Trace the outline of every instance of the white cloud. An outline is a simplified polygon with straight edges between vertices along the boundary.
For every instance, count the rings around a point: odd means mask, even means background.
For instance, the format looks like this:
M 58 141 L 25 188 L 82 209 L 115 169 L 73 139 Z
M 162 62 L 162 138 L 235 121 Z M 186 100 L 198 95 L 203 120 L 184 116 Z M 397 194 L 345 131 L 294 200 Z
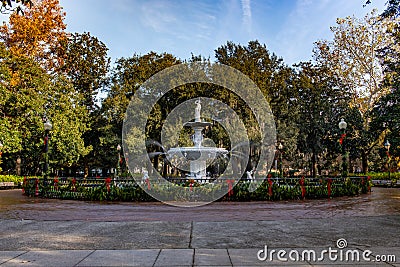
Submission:
M 149 1 L 144 3 L 141 7 L 141 14 L 140 14 L 142 21 L 143 25 L 151 28 L 157 32 L 169 32 L 171 28 L 170 26 L 174 25 L 175 22 L 177 22 L 177 18 L 173 12 L 171 12 L 171 8 L 166 1 Z
M 375 7 L 382 11 L 384 6 L 380 4 L 375 5 L 371 5 L 364 8 L 362 1 L 334 0 L 298 0 L 295 6 L 285 20 L 283 24 L 282 29 L 278 34 L 274 42 L 271 43 L 278 55 L 282 55 L 286 63 L 291 64 L 312 59 L 313 42 L 323 39 L 331 39 L 332 35 L 330 31 L 330 27 L 335 25 L 336 18 L 354 15 L 359 17 L 363 16 Z
M 250 0 L 241 0 L 242 8 L 243 20 L 243 24 L 244 24 L 248 27 L 250 27 L 252 18 L 251 7 L 251 5 Z
M 152 50 L 158 52 L 170 52 L 181 58 L 189 58 L 191 52 L 205 56 L 214 54 L 213 50 L 229 41 L 246 45 L 249 40 L 257 39 L 267 44 L 270 51 L 282 56 L 287 64 L 290 64 L 311 59 L 311 53 L 314 42 L 320 39 L 327 39 L 331 38 L 329 27 L 334 25 L 336 17 L 342 17 L 354 14 L 359 17 L 363 16 L 367 11 L 376 6 L 382 12 L 385 1 L 374 1 L 366 8 L 362 7 L 364 1 L 334 0 L 296 0 L 286 1 L 264 0 L 233 0 L 211 1 L 161 0 L 116 0 L 112 1 L 100 0 L 87 0 L 78 2 L 66 0 L 61 0 L 61 5 L 66 7 L 68 30 L 75 32 L 89 31 L 107 44 L 113 59 L 130 56 L 134 53 L 144 54 Z

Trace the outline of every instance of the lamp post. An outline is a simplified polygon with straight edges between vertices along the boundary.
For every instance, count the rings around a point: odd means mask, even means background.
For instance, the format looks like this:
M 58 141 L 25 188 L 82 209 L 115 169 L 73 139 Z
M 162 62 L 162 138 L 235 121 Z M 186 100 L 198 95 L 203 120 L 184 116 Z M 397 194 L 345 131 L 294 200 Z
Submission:
M 117 165 L 116 176 L 117 178 L 120 173 L 120 164 L 121 158 L 120 154 L 121 148 L 120 144 L 117 145 L 117 150 L 118 156 L 117 158 L 118 160 Z
M 342 176 L 346 177 L 347 175 L 347 161 L 346 152 L 345 141 L 347 124 L 344 120 L 343 118 L 342 118 L 338 125 L 341 132 L 341 136 L 340 141 L 339 141 L 342 147 Z
M 45 160 L 43 171 L 43 182 L 46 187 L 47 183 L 48 173 L 49 165 L 49 159 L 48 155 L 49 141 L 49 133 L 51 129 L 52 131 L 52 125 L 50 121 L 50 120 L 47 119 L 44 123 L 45 136 L 44 139 L 44 149 L 43 149 Z
M 389 154 L 390 145 L 391 145 L 387 139 L 384 145 L 385 149 L 386 147 L 387 153 L 387 157 L 388 173 L 388 178 L 390 181 L 390 152 Z
M 279 156 L 280 164 L 279 162 L 280 166 L 279 164 L 280 173 L 280 177 L 283 178 L 283 173 L 282 158 L 282 151 L 283 147 L 282 143 L 279 143 L 278 148 L 279 152 Z

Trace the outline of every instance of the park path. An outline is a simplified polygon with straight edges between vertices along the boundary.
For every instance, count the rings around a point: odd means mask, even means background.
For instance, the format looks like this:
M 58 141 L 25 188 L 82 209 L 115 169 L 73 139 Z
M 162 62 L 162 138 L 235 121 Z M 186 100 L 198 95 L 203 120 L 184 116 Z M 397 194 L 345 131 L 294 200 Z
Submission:
M 108 203 L 32 198 L 23 196 L 20 190 L 0 191 L 0 266 L 185 266 L 333 266 L 400 266 L 400 188 L 373 188 L 373 193 L 351 198 L 346 197 L 330 199 L 295 201 L 259 202 L 217 202 L 196 208 L 180 208 L 158 203 Z M 256 254 L 266 246 L 270 249 L 299 250 L 315 250 L 320 252 L 329 248 L 337 248 L 337 240 L 345 240 L 346 246 L 343 250 L 363 252 L 372 251 L 371 261 L 349 262 L 331 260 L 291 262 L 275 260 L 271 262 L 259 261 Z M 378 256 L 395 255 L 395 261 L 377 262 Z
M 96 202 L 50 199 L 33 198 L 24 196 L 20 190 L 6 190 L 0 191 L 0 219 L 49 220 L 117 221 L 167 221 L 174 222 L 197 221 L 260 221 L 311 218 L 327 218 L 353 216 L 376 216 L 396 214 L 400 214 L 400 188 L 373 188 L 373 193 L 354 197 L 342 197 L 328 200 L 328 199 L 297 201 L 255 202 L 215 202 L 204 206 L 187 208 L 176 207 L 157 202 L 149 203 L 123 202 Z

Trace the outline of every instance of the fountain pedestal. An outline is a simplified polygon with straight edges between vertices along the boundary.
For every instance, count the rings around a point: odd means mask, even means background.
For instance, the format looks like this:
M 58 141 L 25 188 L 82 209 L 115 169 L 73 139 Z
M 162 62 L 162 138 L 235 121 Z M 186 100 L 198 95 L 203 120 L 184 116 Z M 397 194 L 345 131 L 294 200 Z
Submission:
M 207 147 L 202 146 L 203 138 L 202 132 L 207 126 L 211 126 L 211 122 L 204 122 L 201 120 L 200 113 L 201 107 L 200 100 L 198 100 L 194 103 L 196 103 L 195 114 L 195 118 L 194 122 L 187 122 L 183 125 L 186 127 L 191 127 L 194 131 L 192 138 L 194 145 L 193 147 L 179 147 L 171 148 L 168 152 L 169 156 L 180 154 L 184 156 L 188 160 L 190 160 L 190 179 L 198 180 L 206 178 L 207 176 L 206 170 L 207 166 L 207 160 L 212 161 L 219 155 L 225 155 L 229 153 L 225 148 Z

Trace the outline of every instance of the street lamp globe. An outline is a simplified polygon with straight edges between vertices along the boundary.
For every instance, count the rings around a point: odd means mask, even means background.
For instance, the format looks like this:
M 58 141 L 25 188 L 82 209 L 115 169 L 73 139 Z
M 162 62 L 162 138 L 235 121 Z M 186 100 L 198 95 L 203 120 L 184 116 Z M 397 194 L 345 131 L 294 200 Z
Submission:
M 389 152 L 390 146 L 392 144 L 390 144 L 388 140 L 387 139 L 384 145 L 384 146 Z
M 342 118 L 338 125 L 339 125 L 339 129 L 344 130 L 347 128 L 347 124 L 344 120 L 343 118 Z
M 48 119 L 44 124 L 44 128 L 47 132 L 48 131 L 52 130 L 52 125 L 50 121 Z

